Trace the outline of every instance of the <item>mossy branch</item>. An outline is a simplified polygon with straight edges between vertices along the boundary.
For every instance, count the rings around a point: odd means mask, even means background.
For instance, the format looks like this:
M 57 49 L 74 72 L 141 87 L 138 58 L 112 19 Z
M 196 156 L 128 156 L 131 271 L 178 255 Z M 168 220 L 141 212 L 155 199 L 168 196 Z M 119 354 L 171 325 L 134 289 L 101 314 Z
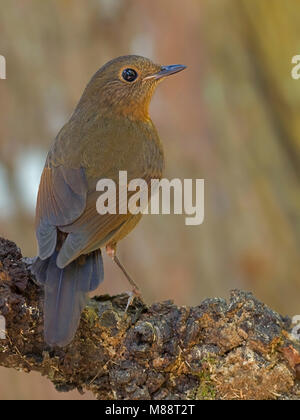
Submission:
M 293 340 L 289 332 L 290 320 L 281 316 L 254 298 L 252 294 L 236 290 L 231 292 L 230 302 L 218 298 L 208 299 L 195 308 L 179 307 L 170 302 L 156 303 L 147 308 L 138 300 L 124 317 L 127 295 L 113 296 L 103 296 L 92 299 L 82 316 L 80 327 L 72 344 L 63 349 L 47 347 L 43 341 L 43 292 L 33 281 L 27 265 L 15 244 L 0 238 L 0 314 L 6 322 L 6 338 L 0 340 L 0 366 L 29 372 L 36 371 L 49 378 L 60 392 L 76 388 L 81 391 L 90 390 L 100 399 L 299 399 L 299 389 L 297 379 L 300 369 L 299 342 Z

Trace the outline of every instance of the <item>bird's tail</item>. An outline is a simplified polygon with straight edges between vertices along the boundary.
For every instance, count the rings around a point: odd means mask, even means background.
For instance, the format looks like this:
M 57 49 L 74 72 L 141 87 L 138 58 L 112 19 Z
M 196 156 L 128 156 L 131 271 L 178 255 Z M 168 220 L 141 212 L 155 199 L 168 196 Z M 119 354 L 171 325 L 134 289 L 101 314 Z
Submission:
M 56 264 L 57 252 L 55 251 L 51 257 L 45 260 L 37 258 L 31 267 L 31 271 L 35 276 L 38 283 L 44 286 L 45 293 L 44 310 L 44 334 L 46 343 L 52 346 L 58 346 L 63 347 L 70 343 L 74 337 L 79 324 L 81 313 L 87 302 L 87 293 L 96 289 L 103 280 L 104 275 L 101 251 L 97 250 L 89 254 L 80 257 L 61 270 Z

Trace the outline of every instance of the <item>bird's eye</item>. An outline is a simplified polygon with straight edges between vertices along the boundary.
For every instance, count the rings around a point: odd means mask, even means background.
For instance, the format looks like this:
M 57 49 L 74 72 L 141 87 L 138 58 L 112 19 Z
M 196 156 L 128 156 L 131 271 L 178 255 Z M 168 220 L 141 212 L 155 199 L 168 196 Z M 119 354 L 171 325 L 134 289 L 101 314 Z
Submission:
M 138 76 L 137 72 L 133 69 L 129 68 L 127 68 L 122 72 L 122 76 L 125 81 L 129 82 L 133 82 Z

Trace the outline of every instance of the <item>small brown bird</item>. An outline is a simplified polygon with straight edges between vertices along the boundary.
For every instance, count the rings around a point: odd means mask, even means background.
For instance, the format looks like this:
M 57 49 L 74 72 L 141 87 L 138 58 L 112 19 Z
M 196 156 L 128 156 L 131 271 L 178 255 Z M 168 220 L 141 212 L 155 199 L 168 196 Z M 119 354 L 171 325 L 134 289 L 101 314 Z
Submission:
M 88 292 L 95 290 L 103 280 L 104 275 L 101 248 L 105 247 L 108 253 L 120 267 L 131 283 L 135 286 L 116 256 L 116 244 L 133 229 L 141 218 L 141 214 L 108 214 L 100 215 L 95 206 L 100 193 L 96 191 L 96 184 L 101 179 L 111 179 L 118 185 L 119 171 L 127 171 L 128 183 L 131 179 L 142 178 L 149 184 L 152 178 L 161 178 L 164 166 L 163 149 L 155 127 L 149 116 L 148 110 L 151 98 L 158 83 L 166 77 L 185 69 L 184 65 L 160 66 L 143 57 L 133 55 L 116 58 L 99 69 L 88 84 L 72 116 L 58 134 L 48 154 L 41 178 L 36 209 L 36 232 L 39 249 L 39 255 L 32 266 L 32 270 L 38 282 L 44 286 L 45 293 L 44 312 L 44 332 L 46 344 L 64 346 L 72 341 L 79 323 L 81 313 L 86 303 Z

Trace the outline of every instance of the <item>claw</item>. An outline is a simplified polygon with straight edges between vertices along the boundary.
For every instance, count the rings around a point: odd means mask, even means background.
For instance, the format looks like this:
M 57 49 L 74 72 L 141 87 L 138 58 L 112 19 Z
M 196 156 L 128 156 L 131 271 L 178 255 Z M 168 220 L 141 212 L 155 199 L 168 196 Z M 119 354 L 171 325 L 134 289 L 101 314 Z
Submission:
M 132 290 L 131 292 L 127 292 L 129 296 L 126 307 L 125 311 L 125 315 L 126 314 L 130 305 L 132 304 L 135 297 L 134 293 L 133 292 Z
M 125 315 L 126 314 L 129 307 L 133 302 L 135 297 L 140 297 L 141 299 L 141 294 L 139 290 L 135 288 L 130 292 L 127 292 L 128 296 L 129 296 L 126 307 L 125 311 Z

